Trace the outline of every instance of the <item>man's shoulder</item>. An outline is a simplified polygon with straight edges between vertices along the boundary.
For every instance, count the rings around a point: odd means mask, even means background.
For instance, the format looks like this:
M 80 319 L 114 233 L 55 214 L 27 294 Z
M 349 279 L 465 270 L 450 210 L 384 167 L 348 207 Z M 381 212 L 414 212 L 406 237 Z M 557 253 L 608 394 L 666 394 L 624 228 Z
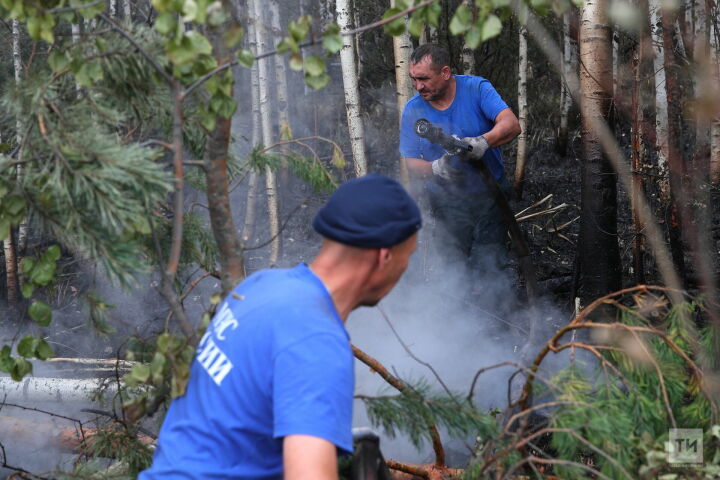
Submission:
M 490 81 L 484 77 L 472 75 L 455 75 L 456 81 L 459 88 L 477 88 L 485 84 L 491 85 Z

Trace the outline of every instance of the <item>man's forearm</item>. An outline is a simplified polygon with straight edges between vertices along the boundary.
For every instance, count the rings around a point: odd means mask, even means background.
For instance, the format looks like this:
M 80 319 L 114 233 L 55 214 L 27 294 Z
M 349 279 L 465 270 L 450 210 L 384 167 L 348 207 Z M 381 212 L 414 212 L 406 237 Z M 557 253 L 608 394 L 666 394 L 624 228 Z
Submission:
M 426 161 L 422 159 L 406 157 L 404 159 L 409 172 L 413 177 L 420 178 L 428 178 L 433 176 L 432 167 L 431 162 Z
M 501 146 L 510 142 L 518 136 L 521 132 L 519 121 L 513 112 L 509 109 L 505 109 L 496 116 L 494 127 L 488 132 L 482 135 L 487 141 L 491 148 Z
M 284 480 L 338 480 L 337 454 L 335 445 L 326 440 L 306 435 L 291 435 L 284 438 L 283 443 L 283 456 Z

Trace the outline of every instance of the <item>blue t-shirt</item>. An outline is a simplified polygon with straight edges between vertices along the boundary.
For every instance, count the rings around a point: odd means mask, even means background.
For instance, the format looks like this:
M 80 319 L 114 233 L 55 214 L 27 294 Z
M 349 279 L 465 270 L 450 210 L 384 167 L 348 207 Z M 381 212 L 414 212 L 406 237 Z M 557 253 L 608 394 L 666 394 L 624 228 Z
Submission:
M 452 104 L 446 110 L 438 110 L 417 94 L 407 103 L 403 111 L 400 138 L 400 153 L 405 157 L 422 159 L 432 161 L 442 156 L 445 152 L 440 146 L 431 143 L 426 139 L 419 137 L 414 131 L 414 124 L 419 118 L 424 118 L 443 129 L 446 134 L 456 134 L 459 138 L 476 137 L 486 133 L 493 128 L 495 119 L 500 112 L 508 107 L 488 80 L 478 76 L 456 75 L 456 93 Z M 485 191 L 485 184 L 477 170 L 469 164 L 460 162 L 459 157 L 453 157 L 452 165 L 466 172 L 464 190 L 469 191 Z M 488 149 L 483 159 L 495 178 L 500 181 L 504 174 L 504 169 L 500 147 Z
M 261 271 L 247 278 L 224 300 L 199 344 L 186 394 L 173 401 L 162 426 L 152 467 L 140 474 L 140 479 L 282 479 L 282 443 L 284 435 L 301 434 L 327 439 L 343 451 L 352 452 L 352 408 L 354 383 L 353 358 L 348 335 L 326 288 L 304 263 L 292 269 Z

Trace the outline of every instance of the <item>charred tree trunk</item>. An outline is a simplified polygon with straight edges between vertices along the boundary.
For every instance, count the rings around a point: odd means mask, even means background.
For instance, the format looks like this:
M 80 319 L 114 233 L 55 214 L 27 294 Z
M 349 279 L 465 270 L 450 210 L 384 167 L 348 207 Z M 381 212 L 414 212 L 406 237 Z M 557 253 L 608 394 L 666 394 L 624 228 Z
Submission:
M 631 158 L 633 176 L 632 183 L 632 223 L 633 239 L 632 243 L 633 259 L 633 271 L 635 284 L 645 284 L 645 264 L 644 260 L 645 246 L 645 241 L 643 233 L 644 228 L 638 212 L 636 206 L 640 204 L 641 198 L 644 194 L 644 182 L 642 174 L 643 157 L 642 138 L 643 113 L 640 102 L 641 68 L 644 62 L 644 47 L 646 39 L 645 32 L 641 31 L 639 35 L 639 43 L 634 54 L 633 62 L 634 72 L 634 81 L 632 95 L 632 120 L 631 143 L 632 147 Z
M 653 61 L 655 100 L 655 149 L 657 153 L 657 163 L 659 178 L 659 189 L 661 198 L 668 202 L 669 196 L 669 189 L 667 183 L 668 134 L 668 102 L 665 78 L 663 42 L 659 0 L 649 0 L 649 7 L 651 22 L 651 34 L 654 57 Z
M 287 138 L 292 137 L 288 109 L 288 96 L 287 75 L 285 65 L 285 57 L 281 55 L 274 55 L 274 60 L 276 88 L 277 112 L 281 135 Z M 271 25 L 274 32 L 282 32 L 280 22 L 280 13 L 278 0 L 271 0 L 270 5 Z M 284 157 L 280 174 L 280 181 L 281 191 L 287 188 L 289 171 L 286 160 Z M 283 153 L 287 151 L 287 146 L 282 146 Z
M 612 125 L 612 29 L 607 14 L 608 0 L 588 0 L 582 10 L 580 30 L 580 81 L 582 109 L 582 137 L 583 153 L 581 205 L 582 215 L 578 248 L 578 281 L 580 302 L 586 304 L 598 297 L 619 289 L 621 285 L 621 272 L 616 220 L 617 210 L 616 175 L 603 153 L 598 134 L 591 127 L 593 119 Z
M 364 142 L 364 130 L 360 110 L 360 101 L 353 36 L 343 35 L 343 46 L 340 52 L 346 108 L 350 139 L 354 162 L 355 173 L 358 178 L 367 173 L 367 163 Z M 352 29 L 351 22 L 351 9 L 350 0 L 337 0 L 336 5 L 337 21 L 342 33 Z
M 720 183 L 720 110 L 714 110 L 711 128 L 711 142 L 710 164 L 709 168 L 710 174 L 710 181 L 714 184 Z M 713 16 L 716 20 L 711 23 L 711 31 L 710 40 L 711 46 L 709 54 L 711 58 L 712 74 L 715 86 L 720 85 L 720 32 L 718 29 L 718 19 L 717 21 L 718 9 L 717 4 L 713 10 Z
M 515 194 L 518 199 L 522 199 L 525 163 L 527 154 L 527 116 L 528 112 L 527 95 L 527 29 L 522 25 L 519 26 L 519 53 L 518 98 L 519 120 L 521 132 L 518 138 L 518 142 L 516 164 L 513 186 Z
M 662 7 L 662 38 L 663 42 L 665 79 L 667 94 L 668 116 L 668 162 L 670 194 L 670 204 L 668 217 L 666 221 L 668 228 L 671 253 L 674 265 L 681 278 L 685 279 L 686 274 L 684 252 L 681 235 L 682 213 L 678 201 L 683 201 L 683 183 L 687 173 L 681 150 L 680 137 L 682 130 L 682 117 L 680 88 L 677 76 L 677 66 L 673 44 L 674 27 L 677 22 L 678 13 L 674 8 Z

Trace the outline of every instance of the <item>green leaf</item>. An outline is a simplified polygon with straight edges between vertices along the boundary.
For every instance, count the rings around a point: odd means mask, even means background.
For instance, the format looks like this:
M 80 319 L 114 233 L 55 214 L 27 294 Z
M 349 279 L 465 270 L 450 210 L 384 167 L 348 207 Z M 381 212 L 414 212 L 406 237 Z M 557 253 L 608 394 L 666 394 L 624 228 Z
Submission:
M 409 33 L 415 37 L 420 37 L 422 34 L 425 27 L 425 23 L 424 19 L 420 16 L 413 15 L 410 20 L 408 25 L 408 29 Z
M 288 37 L 284 37 L 276 46 L 277 51 L 279 54 L 283 54 L 289 51 L 291 51 L 295 53 L 299 53 L 299 48 L 297 43 L 292 38 Z
M 9 219 L 5 218 L 0 215 L 0 240 L 3 240 L 7 238 L 10 234 L 11 225 Z
M 476 49 L 480 45 L 481 41 L 481 33 L 480 29 L 477 25 L 473 25 L 470 29 L 465 35 L 465 42 L 468 47 L 472 49 Z
M 35 349 L 35 357 L 41 360 L 46 360 L 55 356 L 53 349 L 49 345 L 44 339 L 40 338 L 38 339 L 38 343 Z
M 229 48 L 233 48 L 237 46 L 242 40 L 244 33 L 243 27 L 238 24 L 234 24 L 228 28 L 224 34 L 224 39 L 225 45 Z
M 398 36 L 404 33 L 406 28 L 405 21 L 404 17 L 400 17 L 395 20 L 384 25 L 384 29 L 387 34 L 394 36 Z M 385 19 L 389 18 L 403 11 L 398 8 L 391 8 L 386 11 L 382 18 Z
M 238 60 L 239 64 L 249 69 L 253 65 L 255 58 L 254 54 L 248 50 L 241 50 L 235 53 Z
M 28 17 L 26 25 L 28 32 L 30 36 L 33 40 L 39 40 L 40 38 L 41 21 L 39 16 L 32 15 Z
M 340 169 L 344 169 L 346 165 L 346 162 L 342 151 L 336 146 L 334 146 L 333 151 L 332 159 L 332 163 L 336 168 Z
M 482 28 L 482 36 L 481 41 L 485 41 L 498 35 L 499 35 L 502 30 L 502 24 L 499 18 L 495 14 L 490 14 L 485 21 Z
M 286 140 L 292 139 L 293 138 L 293 134 L 292 129 L 289 123 L 290 122 L 284 121 L 280 127 L 281 139 Z
M 294 53 L 290 56 L 289 61 L 289 66 L 292 70 L 297 71 L 299 71 L 303 69 L 303 60 L 302 56 L 298 53 Z
M 9 372 L 14 365 L 14 360 L 11 355 L 11 349 L 7 344 L 0 350 L 0 371 Z
M 41 301 L 34 301 L 29 308 L 28 312 L 31 318 L 41 326 L 47 326 L 50 324 L 52 317 L 52 310 L 49 304 Z
M 78 0 L 74 1 L 71 1 L 71 6 L 76 7 L 87 4 L 91 4 L 89 7 L 78 10 L 79 13 L 85 18 L 91 19 L 104 11 L 106 7 L 106 2 L 102 1 L 97 4 L 92 4 L 93 2 L 87 2 L 87 0 Z
M 306 73 L 304 78 L 307 85 L 313 89 L 318 90 L 323 88 L 327 86 L 331 78 L 326 73 L 316 76 L 309 75 Z
M 25 375 L 33 372 L 32 364 L 23 358 L 15 358 L 13 367 L 10 369 L 10 373 L 13 380 L 17 381 L 21 381 Z
M 31 297 L 35 287 L 33 283 L 29 282 L 26 282 L 22 284 L 21 288 L 21 292 L 24 298 L 29 298 Z
M 49 13 L 45 13 L 41 18 L 40 27 L 40 35 L 41 39 L 48 43 L 52 44 L 54 41 L 54 35 L 53 31 L 55 24 L 55 20 L 54 16 Z
M 56 261 L 60 258 L 61 254 L 61 250 L 59 246 L 57 245 L 51 245 L 43 255 L 43 258 L 46 258 L 51 261 Z
M 29 276 L 34 268 L 36 263 L 35 259 L 31 257 L 25 257 L 21 262 L 21 267 L 22 273 L 23 273 L 27 276 Z
M 155 21 L 154 27 L 156 31 L 163 35 L 168 35 L 172 33 L 176 28 L 177 24 L 177 18 L 176 14 L 169 12 L 164 12 L 159 15 Z
M 48 284 L 53 280 L 56 270 L 56 265 L 54 261 L 47 261 L 43 259 L 39 260 L 35 267 L 30 274 L 31 281 L 39 285 L 44 286 Z
M 189 63 L 202 54 L 208 55 L 212 52 L 212 47 L 207 39 L 197 31 L 190 31 L 185 33 L 179 42 L 170 42 L 167 46 L 167 54 L 172 63 L 179 65 L 183 65 Z
M 334 23 L 330 23 L 326 28 L 323 34 L 322 44 L 324 49 L 333 54 L 338 52 L 343 46 L 343 40 L 340 34 L 340 29 L 338 25 Z
M 288 25 L 288 30 L 292 39 L 297 43 L 300 43 L 307 35 L 309 31 L 309 22 L 306 17 L 302 17 L 297 21 L 291 21 Z
M 496 8 L 501 8 L 508 7 L 510 4 L 510 0 L 493 0 L 493 7 Z
M 465 4 L 461 4 L 456 10 L 454 15 L 450 23 L 449 28 L 451 34 L 456 35 L 461 34 L 465 32 L 471 27 L 472 21 L 472 12 L 469 7 Z
M 48 63 L 53 72 L 57 73 L 66 69 L 70 63 L 67 52 L 57 49 L 53 49 L 53 50 L 48 57 Z
M 15 216 L 20 214 L 24 210 L 26 203 L 25 199 L 19 195 L 12 195 L 5 198 L 2 203 L 2 206 L 10 215 Z
M 304 64 L 304 68 L 307 73 L 312 76 L 318 76 L 322 74 L 326 71 L 326 65 L 324 60 L 320 57 L 316 55 L 310 55 L 305 58 Z
M 147 381 L 151 373 L 150 366 L 143 364 L 136 364 L 131 368 L 130 376 L 138 382 L 143 383 Z
M 35 352 L 36 347 L 39 339 L 31 336 L 26 336 L 19 341 L 17 347 L 17 351 L 18 355 L 25 357 L 33 357 Z

